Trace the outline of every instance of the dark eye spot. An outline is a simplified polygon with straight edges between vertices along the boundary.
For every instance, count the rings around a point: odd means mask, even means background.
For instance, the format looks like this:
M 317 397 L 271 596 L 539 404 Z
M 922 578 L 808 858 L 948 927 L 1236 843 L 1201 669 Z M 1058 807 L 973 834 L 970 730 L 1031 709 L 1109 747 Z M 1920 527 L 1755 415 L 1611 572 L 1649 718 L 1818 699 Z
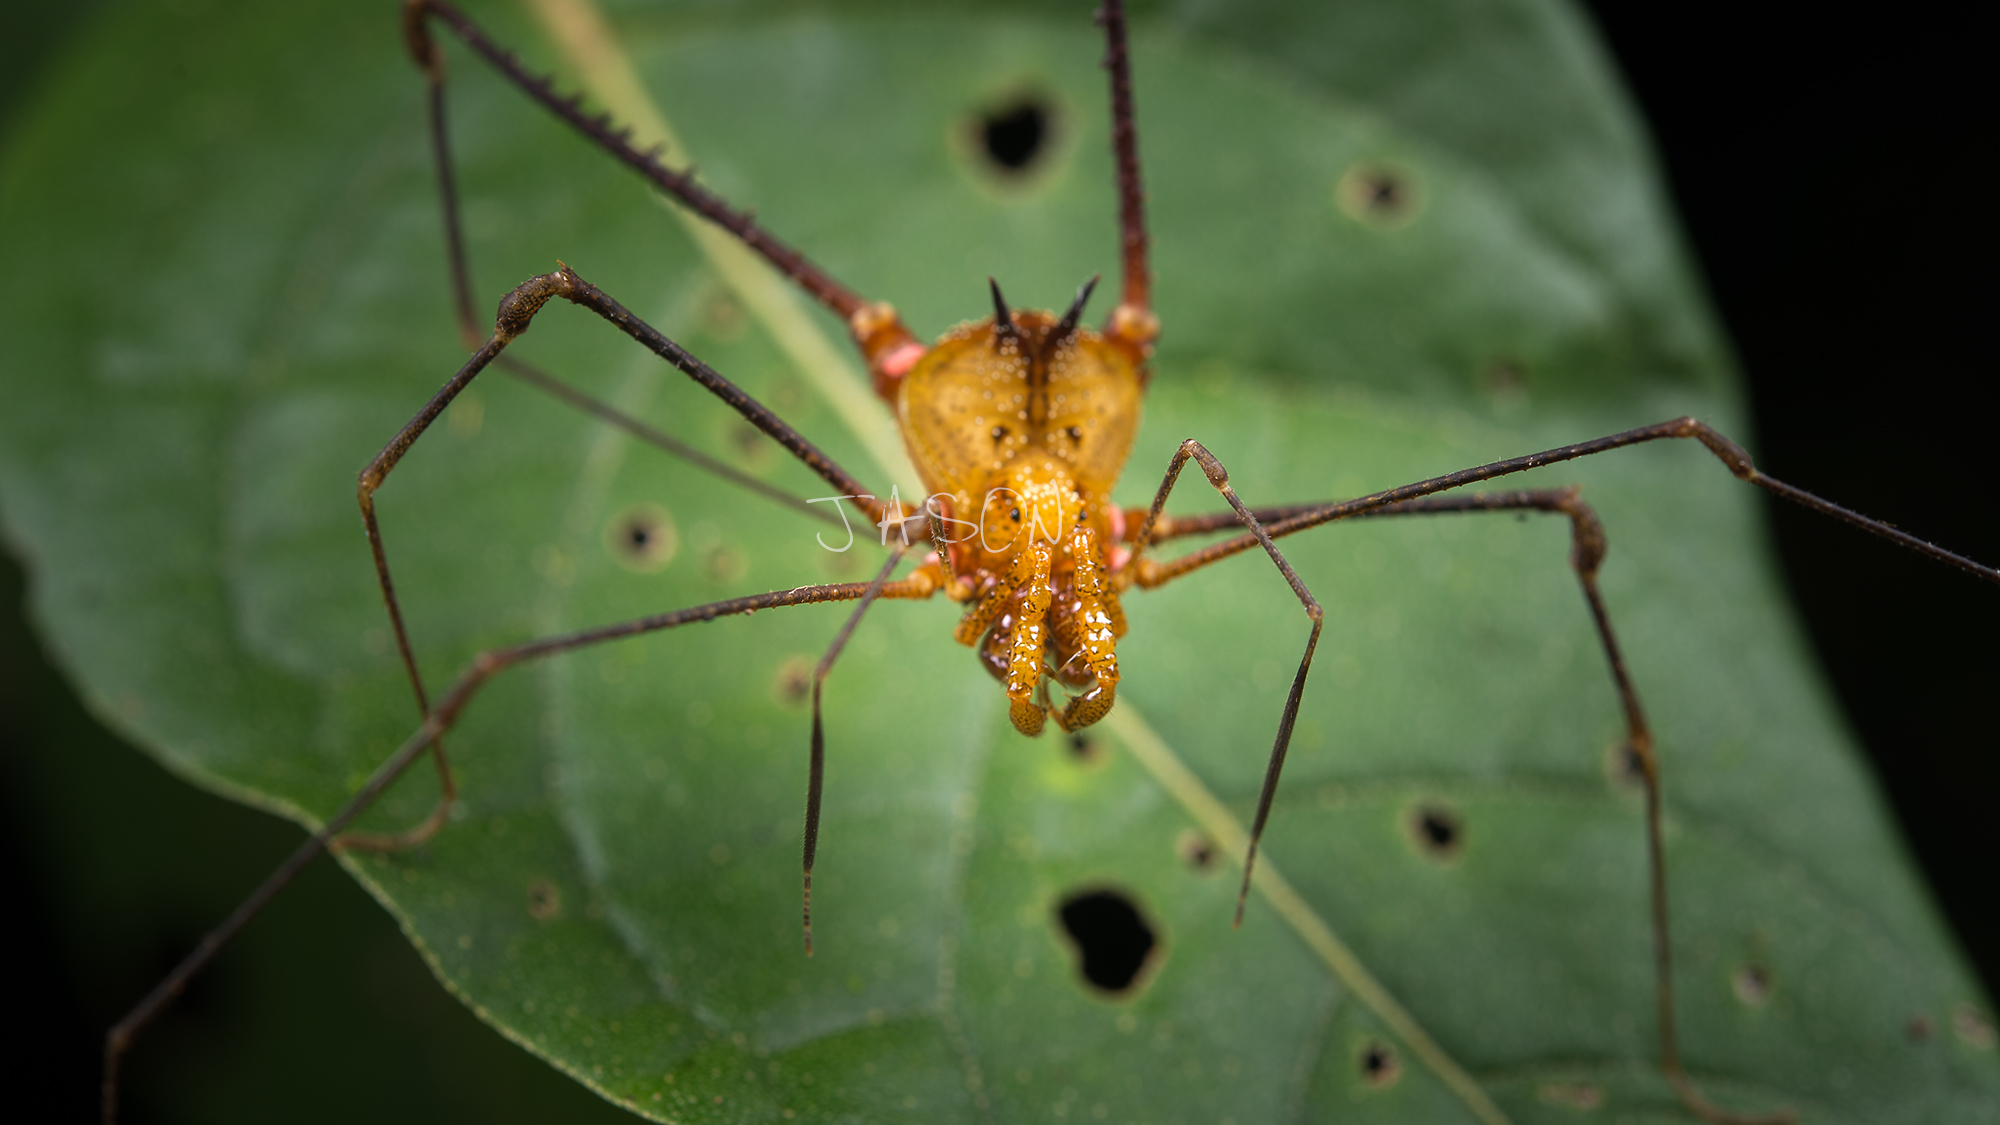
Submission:
M 982 116 L 979 122 L 979 136 L 982 150 L 995 169 L 1004 175 L 1018 176 L 1030 171 L 1047 149 L 1052 115 L 1051 108 L 1041 98 L 1029 96 L 1009 101 Z
M 1057 920 L 1079 956 L 1081 974 L 1093 987 L 1116 994 L 1131 990 L 1159 945 L 1154 932 L 1130 899 L 1114 890 L 1092 890 L 1071 895 L 1058 907 Z
M 1021 512 L 1017 506 L 1016 508 L 1010 509 L 1009 518 L 1015 522 L 1019 522 Z
M 1080 427 L 1072 426 L 1065 431 L 1072 441 L 1080 441 L 1083 435 Z
M 992 439 L 996 442 L 1003 440 L 1007 434 L 1007 429 L 1003 426 L 994 426 L 991 432 Z

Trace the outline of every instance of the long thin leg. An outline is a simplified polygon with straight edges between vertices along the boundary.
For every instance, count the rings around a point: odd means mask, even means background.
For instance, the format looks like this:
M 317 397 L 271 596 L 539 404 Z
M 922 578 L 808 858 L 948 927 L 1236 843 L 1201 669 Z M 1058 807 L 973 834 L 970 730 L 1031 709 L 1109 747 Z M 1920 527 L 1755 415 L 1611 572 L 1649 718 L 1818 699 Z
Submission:
M 1580 582 L 1618 694 L 1627 729 L 1627 748 L 1639 767 L 1645 790 L 1646 822 L 1657 1015 L 1661 1069 L 1688 1110 L 1714 1125 L 1781 1125 L 1797 1119 L 1790 1109 L 1764 1114 L 1744 1114 L 1727 1111 L 1709 1102 L 1688 1076 L 1680 1056 L 1673 985 L 1667 877 L 1662 830 L 1662 780 L 1653 738 L 1636 688 L 1628 671 L 1596 578 L 1609 546 L 1601 522 L 1576 487 L 1461 496 L 1432 496 L 1365 513 L 1378 516 L 1534 509 L 1567 515 L 1572 527 L 1571 565 Z
M 1738 477 L 1782 498 L 1888 540 L 1995 584 L 2000 584 L 2000 570 L 1972 560 L 1761 473 L 1741 446 L 1706 424 L 1688 416 L 1588 441 L 1483 465 L 1339 503 L 1276 510 L 1291 513 L 1267 526 L 1271 539 L 1407 501 L 1523 471 L 1666 438 L 1699 440 Z M 1143 555 L 1153 539 L 1151 518 L 1134 537 L 1133 560 L 1128 566 L 1132 581 L 1149 588 L 1260 544 L 1262 537 L 1241 535 L 1162 564 Z M 1189 527 L 1210 522 L 1207 516 L 1173 521 Z M 1213 531 L 1220 524 L 1199 528 Z
M 642 152 L 632 145 L 629 128 L 618 127 L 609 114 L 586 114 L 581 95 L 560 96 L 548 77 L 532 73 L 447 0 L 404 0 L 403 21 L 407 47 L 436 90 L 442 90 L 443 62 L 429 34 L 429 20 L 439 21 L 513 85 L 607 153 L 690 210 L 728 232 L 848 324 L 870 367 L 879 375 L 899 357 L 914 363 L 910 348 L 922 349 L 889 305 L 864 299 L 759 225 L 748 211 L 735 208 L 697 182 L 691 170 L 672 170 L 660 162 L 660 150 Z M 433 119 L 441 123 L 441 93 L 435 93 Z
M 1185 463 L 1192 457 L 1200 464 L 1211 485 L 1221 493 L 1254 541 L 1260 542 L 1301 603 L 1310 622 L 1311 631 L 1283 710 L 1268 763 L 1251 834 L 1234 915 L 1234 925 L 1241 926 L 1258 847 L 1293 733 L 1305 683 L 1323 624 L 1323 611 L 1256 516 L 1241 501 L 1228 481 L 1226 469 L 1196 440 L 1188 439 L 1176 450 L 1149 511 L 1136 536 L 1134 556 L 1141 556 L 1167 499 Z
M 1107 322 L 1104 335 L 1127 343 L 1141 359 L 1149 355 L 1160 331 L 1159 320 L 1150 307 L 1149 239 L 1144 216 L 1144 196 L 1137 147 L 1137 136 L 1131 84 L 1127 30 L 1123 0 L 1106 0 L 1097 20 L 1105 28 L 1107 45 L 1104 67 L 1109 72 L 1112 122 L 1112 137 L 1119 193 L 1122 279 L 1121 299 Z
M 472 300 L 474 289 L 459 208 L 455 166 L 451 154 L 446 107 L 443 58 L 425 34 L 421 22 L 406 31 L 427 80 L 427 122 L 439 192 L 455 320 L 466 350 L 475 352 L 484 341 Z M 497 362 L 502 369 L 558 399 L 723 480 L 825 521 L 836 522 L 833 515 L 733 468 L 640 421 L 515 356 L 503 355 Z M 405 19 L 422 15 L 417 5 L 406 6 Z
M 454 164 L 450 154 L 442 56 L 429 41 L 422 24 L 420 4 L 405 7 L 406 36 L 427 78 L 427 121 L 439 191 L 456 323 L 467 348 L 476 351 L 481 342 L 472 303 L 473 289 L 460 216 Z M 501 354 L 496 365 L 532 386 L 724 481 L 826 522 L 838 522 L 834 515 L 725 464 L 515 356 Z M 405 831 L 388 834 L 351 834 L 339 840 L 336 846 L 353 850 L 381 851 L 401 849 L 423 843 L 442 827 L 456 798 L 456 790 L 444 744 L 440 740 L 432 746 L 440 787 L 440 799 L 423 821 Z M 427 690 L 411 656 L 400 612 L 391 599 L 391 615 L 420 715 L 428 711 Z M 377 549 L 377 569 L 386 567 Z
M 1627 731 L 1626 746 L 1638 765 L 1645 789 L 1651 920 L 1661 1070 L 1685 1106 L 1703 1120 L 1720 1125 L 1781 1125 L 1797 1119 L 1790 1109 L 1764 1114 L 1741 1114 L 1719 1108 L 1705 1097 L 1686 1072 L 1679 1050 L 1670 937 L 1669 900 L 1662 829 L 1662 784 L 1658 757 L 1637 689 L 1630 676 L 1596 578 L 1609 546 L 1601 523 L 1576 487 L 1451 496 L 1428 496 L 1353 512 L 1351 518 L 1535 509 L 1568 516 L 1572 527 L 1571 565 L 1580 582 L 1619 697 Z M 1259 807 L 1259 828 L 1268 812 L 1271 791 L 1268 784 Z M 1212 516 L 1183 522 L 1189 527 L 1199 522 L 1221 523 Z
M 1147 540 L 1149 546 L 1191 536 L 1239 529 L 1243 524 L 1233 511 L 1218 511 L 1186 516 L 1175 516 L 1162 512 L 1156 517 Z M 1263 525 L 1268 526 L 1298 516 L 1320 511 L 1328 505 L 1321 503 L 1251 508 L 1252 512 Z M 1128 542 L 1136 536 L 1149 513 L 1149 508 L 1129 508 L 1122 511 Z
M 1646 796 L 1646 821 L 1658 1029 L 1662 1070 L 1686 1107 L 1704 1120 L 1721 1125 L 1781 1125 L 1796 1120 L 1796 1113 L 1788 1109 L 1765 1114 L 1743 1114 L 1724 1110 L 1708 1101 L 1684 1070 L 1678 1043 L 1669 922 L 1669 900 L 1662 828 L 1662 780 L 1653 738 L 1636 687 L 1630 677 L 1597 581 L 1597 574 L 1609 547 L 1607 539 L 1595 512 L 1579 498 L 1580 489 L 1574 488 L 1454 497 L 1429 497 L 1373 512 L 1378 515 L 1424 514 L 1452 511 L 1485 511 L 1531 508 L 1568 515 L 1572 525 L 1572 565 L 1582 586 L 1620 701 L 1627 727 L 1627 747 L 1640 768 Z
M 821 702 L 823 682 L 859 624 L 862 617 L 889 584 L 890 576 L 901 562 L 907 547 L 899 543 L 891 550 L 891 554 L 815 667 L 811 695 L 811 725 L 809 779 L 803 840 L 803 931 L 806 956 L 813 956 L 811 909 L 812 875 L 816 857 L 824 777 L 824 737 Z M 922 591 L 889 596 L 924 596 L 943 585 L 927 571 L 921 570 L 901 584 L 904 590 Z
M 106 1034 L 101 1107 L 105 1125 L 115 1125 L 119 1098 L 120 1063 L 139 1033 L 159 1016 L 227 943 L 307 865 L 323 851 L 454 724 L 486 681 L 515 665 L 608 642 L 765 609 L 872 598 L 922 598 L 934 591 L 936 585 L 922 578 L 886 583 L 887 570 L 872 582 L 817 585 L 736 598 L 581 631 L 560 634 L 488 651 L 477 656 L 426 716 L 421 726 L 371 775 L 361 788 L 157 985 Z
M 1582 586 L 1620 701 L 1627 727 L 1627 747 L 1640 768 L 1646 796 L 1646 821 L 1658 1029 L 1662 1070 L 1686 1107 L 1704 1120 L 1721 1125 L 1782 1125 L 1797 1119 L 1790 1109 L 1764 1114 L 1742 1114 L 1721 1109 L 1709 1101 L 1688 1076 L 1680 1056 L 1673 985 L 1668 890 L 1662 827 L 1662 780 L 1653 738 L 1636 687 L 1630 677 L 1596 578 L 1609 544 L 1594 511 L 1579 498 L 1579 489 L 1573 488 L 1453 497 L 1430 497 L 1374 511 L 1371 515 L 1425 514 L 1452 511 L 1485 511 L 1531 508 L 1568 515 L 1572 524 L 1572 565 Z
M 1589 441 L 1484 465 L 1341 503 L 1267 510 L 1275 519 L 1266 526 L 1162 564 L 1143 556 L 1160 522 L 1165 489 L 1134 536 L 1133 558 L 1126 581 L 1150 588 L 1261 544 L 1268 550 L 1273 539 L 1336 520 L 1361 516 L 1478 509 L 1486 505 L 1478 497 L 1445 498 L 1433 494 L 1526 470 L 1656 440 L 1688 438 L 1698 440 L 1738 477 L 1769 492 L 1999 585 L 2000 572 L 1761 473 L 1743 448 L 1703 422 L 1685 417 Z M 1595 570 L 1602 557 L 1602 532 L 1597 528 L 1592 552 L 1585 552 L 1586 537 L 1578 530 L 1577 566 L 1627 713 L 1631 744 L 1647 781 L 1649 855 L 1652 871 L 1656 982 L 1662 1042 L 1662 1069 L 1688 1107 L 1706 1120 L 1727 1123 L 1788 1121 L 1790 1111 L 1762 1118 L 1733 1116 L 1710 1104 L 1690 1082 L 1679 1057 L 1674 1021 L 1664 862 L 1660 839 L 1658 767 L 1644 719 L 1595 584 Z M 1174 521 L 1176 535 L 1222 529 L 1226 522 L 1217 514 Z M 1268 772 L 1250 848 L 1252 857 L 1269 808 L 1275 777 Z M 1231 498 L 1232 507 L 1242 514 L 1241 504 Z
M 872 498 L 853 477 L 756 400 L 564 266 L 556 273 L 537 277 L 516 288 L 502 302 L 493 335 L 359 475 L 357 497 L 378 578 L 399 652 L 423 714 L 430 713 L 429 702 L 393 583 L 375 509 L 373 496 L 409 449 L 446 407 L 523 332 L 546 301 L 558 296 L 596 312 L 715 394 L 856 504 L 873 520 L 883 507 L 861 501 Z M 441 788 L 440 804 L 423 822 L 406 832 L 385 836 L 363 835 L 342 840 L 342 847 L 376 850 L 409 846 L 427 839 L 441 827 L 456 793 L 442 745 L 434 750 Z
M 832 526 L 843 526 L 837 515 L 808 501 L 751 476 L 619 410 L 615 407 L 582 391 L 535 366 L 510 355 L 502 354 L 496 362 L 502 369 L 583 413 L 590 415 L 721 480 Z

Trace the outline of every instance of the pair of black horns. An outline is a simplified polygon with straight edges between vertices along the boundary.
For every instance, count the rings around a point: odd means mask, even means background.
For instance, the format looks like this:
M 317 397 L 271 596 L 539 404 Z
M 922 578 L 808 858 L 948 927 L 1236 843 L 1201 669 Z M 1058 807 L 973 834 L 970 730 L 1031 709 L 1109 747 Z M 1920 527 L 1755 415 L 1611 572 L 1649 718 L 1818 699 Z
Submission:
M 1062 340 L 1074 331 L 1101 275 L 1095 275 L 1083 284 L 1054 332 L 1048 339 L 1049 344 Z M 989 276 L 989 285 L 994 306 L 997 332 L 1019 336 L 1019 331 L 996 280 Z

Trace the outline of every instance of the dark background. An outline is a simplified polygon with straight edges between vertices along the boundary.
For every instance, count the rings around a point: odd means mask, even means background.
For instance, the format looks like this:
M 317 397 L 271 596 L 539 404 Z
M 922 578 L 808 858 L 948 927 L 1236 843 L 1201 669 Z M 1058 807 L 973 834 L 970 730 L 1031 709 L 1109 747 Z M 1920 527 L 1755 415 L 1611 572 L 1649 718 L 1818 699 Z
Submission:
M 1650 125 L 1689 238 L 1753 390 L 1758 461 L 1768 472 L 1985 561 L 2000 560 L 2000 510 L 1986 490 L 1996 395 L 1996 101 L 1988 79 L 1990 42 L 1972 4 L 1902 4 L 1857 23 L 1826 9 L 1790 20 L 1711 0 L 1640 4 L 1590 4 Z M 0 877 L 9 893 L 5 989 L 20 1045 L 4 1054 L 9 1111 L 74 1122 L 93 1119 L 101 1031 L 298 841 L 296 827 L 192 790 L 94 724 L 43 661 L 20 613 L 24 579 L 16 563 L 0 556 Z M 515 1065 L 521 1056 L 441 991 L 387 918 L 350 882 L 322 863 L 289 892 L 185 998 L 134 1059 L 129 1120 L 627 1120 L 551 1069 Z M 1772 527 L 1794 599 L 1932 888 L 1992 995 L 2000 976 L 1994 861 L 2000 854 L 2000 757 L 1991 707 L 2000 676 L 2000 590 L 1773 502 Z M 0 131 L 28 103 L 45 64 L 105 4 L 0 4 Z M 351 1033 L 288 1035 L 303 1024 Z
M 1827 6 L 1787 19 L 1712 0 L 1638 4 L 1595 0 L 1591 7 L 1651 127 L 1675 202 L 1753 393 L 1756 456 L 1764 471 L 1986 563 L 2000 563 L 2000 506 L 1991 490 L 2000 369 L 1996 147 L 2000 110 L 1991 81 L 1990 35 L 1972 5 L 1918 2 L 1874 10 L 1865 21 Z M 1794 601 L 1937 897 L 1992 994 L 2000 980 L 2000 742 L 1993 711 L 2000 694 L 2000 590 L 1772 499 L 1765 503 Z

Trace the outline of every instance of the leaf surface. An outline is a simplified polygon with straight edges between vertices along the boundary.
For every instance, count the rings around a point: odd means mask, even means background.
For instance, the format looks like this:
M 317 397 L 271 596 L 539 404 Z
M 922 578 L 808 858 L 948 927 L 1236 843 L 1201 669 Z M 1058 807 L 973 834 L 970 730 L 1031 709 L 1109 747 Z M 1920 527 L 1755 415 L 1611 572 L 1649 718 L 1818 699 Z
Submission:
M 950 638 L 952 606 L 891 603 L 871 612 L 827 686 L 828 792 L 814 900 L 818 956 L 801 956 L 796 893 L 807 718 L 795 686 L 847 614 L 840 606 L 775 611 L 621 643 L 513 672 L 483 693 L 452 737 L 463 814 L 422 850 L 347 862 L 482 1018 L 615 1101 L 662 1120 L 1567 1120 L 1591 1105 L 1662 1121 L 1682 1113 L 1657 1073 L 1640 797 L 1610 768 L 1621 725 L 1558 520 L 1464 516 L 1372 521 L 1286 541 L 1329 621 L 1265 854 L 1294 897 L 1257 896 L 1242 931 L 1229 929 L 1234 857 L 1188 860 L 1249 813 L 1306 621 L 1273 569 L 1250 554 L 1128 603 L 1120 704 L 1085 753 L 1012 734 L 1000 690 Z M 458 365 L 417 78 L 385 11 L 305 3 L 121 10 L 72 61 L 14 139 L 1 186 L 11 403 L 0 419 L 0 508 L 36 574 L 36 608 L 52 645 L 109 720 L 191 780 L 316 824 L 415 726 L 354 509 L 353 475 Z M 1253 505 L 1341 497 L 1689 412 L 1743 430 L 1726 358 L 1681 257 L 1637 129 L 1584 28 L 1566 7 L 1425 2 L 1138 11 L 1135 59 L 1163 341 L 1123 502 L 1144 504 L 1179 439 L 1200 437 Z M 1773 583 L 1750 494 L 1698 448 L 1640 448 L 1539 474 L 1534 484 L 1583 483 L 1611 533 L 1605 590 L 1663 747 L 1683 1040 L 1691 1072 L 1726 1105 L 1799 1107 L 1812 1121 L 1986 1120 L 2000 1092 L 1982 1001 L 1907 865 Z M 989 273 L 1021 304 L 1060 307 L 1080 280 L 1115 266 L 1100 38 L 1081 7 L 621 4 L 611 19 L 645 87 L 713 186 L 925 334 L 981 312 Z M 442 686 L 484 647 L 756 591 L 867 577 L 883 556 L 814 522 L 673 463 L 493 372 L 451 408 L 379 494 L 385 537 L 426 678 Z M 560 258 L 744 386 L 867 481 L 894 475 L 723 269 L 645 191 L 453 48 L 452 123 L 480 306 Z M 827 489 L 686 381 L 583 312 L 551 307 L 518 347 L 562 376 L 790 491 Z M 1106 889 L 1135 904 L 1157 944 L 1134 988 L 1114 997 L 1085 984 L 1061 904 Z M 1023 96 L 1054 108 L 1047 157 L 1017 182 L 983 164 L 972 121 Z M 588 82 L 525 10 L 483 6 L 473 15 L 574 88 Z M 666 513 L 665 564 L 635 568 L 612 543 L 633 512 Z M 420 818 L 436 790 L 419 769 L 366 822 L 386 830 Z M 1457 851 L 1427 850 L 1411 826 L 1428 812 L 1457 825 Z M 1394 178 L 1401 209 L 1358 205 L 1355 178 Z M 1220 506 L 1189 478 L 1174 511 Z

